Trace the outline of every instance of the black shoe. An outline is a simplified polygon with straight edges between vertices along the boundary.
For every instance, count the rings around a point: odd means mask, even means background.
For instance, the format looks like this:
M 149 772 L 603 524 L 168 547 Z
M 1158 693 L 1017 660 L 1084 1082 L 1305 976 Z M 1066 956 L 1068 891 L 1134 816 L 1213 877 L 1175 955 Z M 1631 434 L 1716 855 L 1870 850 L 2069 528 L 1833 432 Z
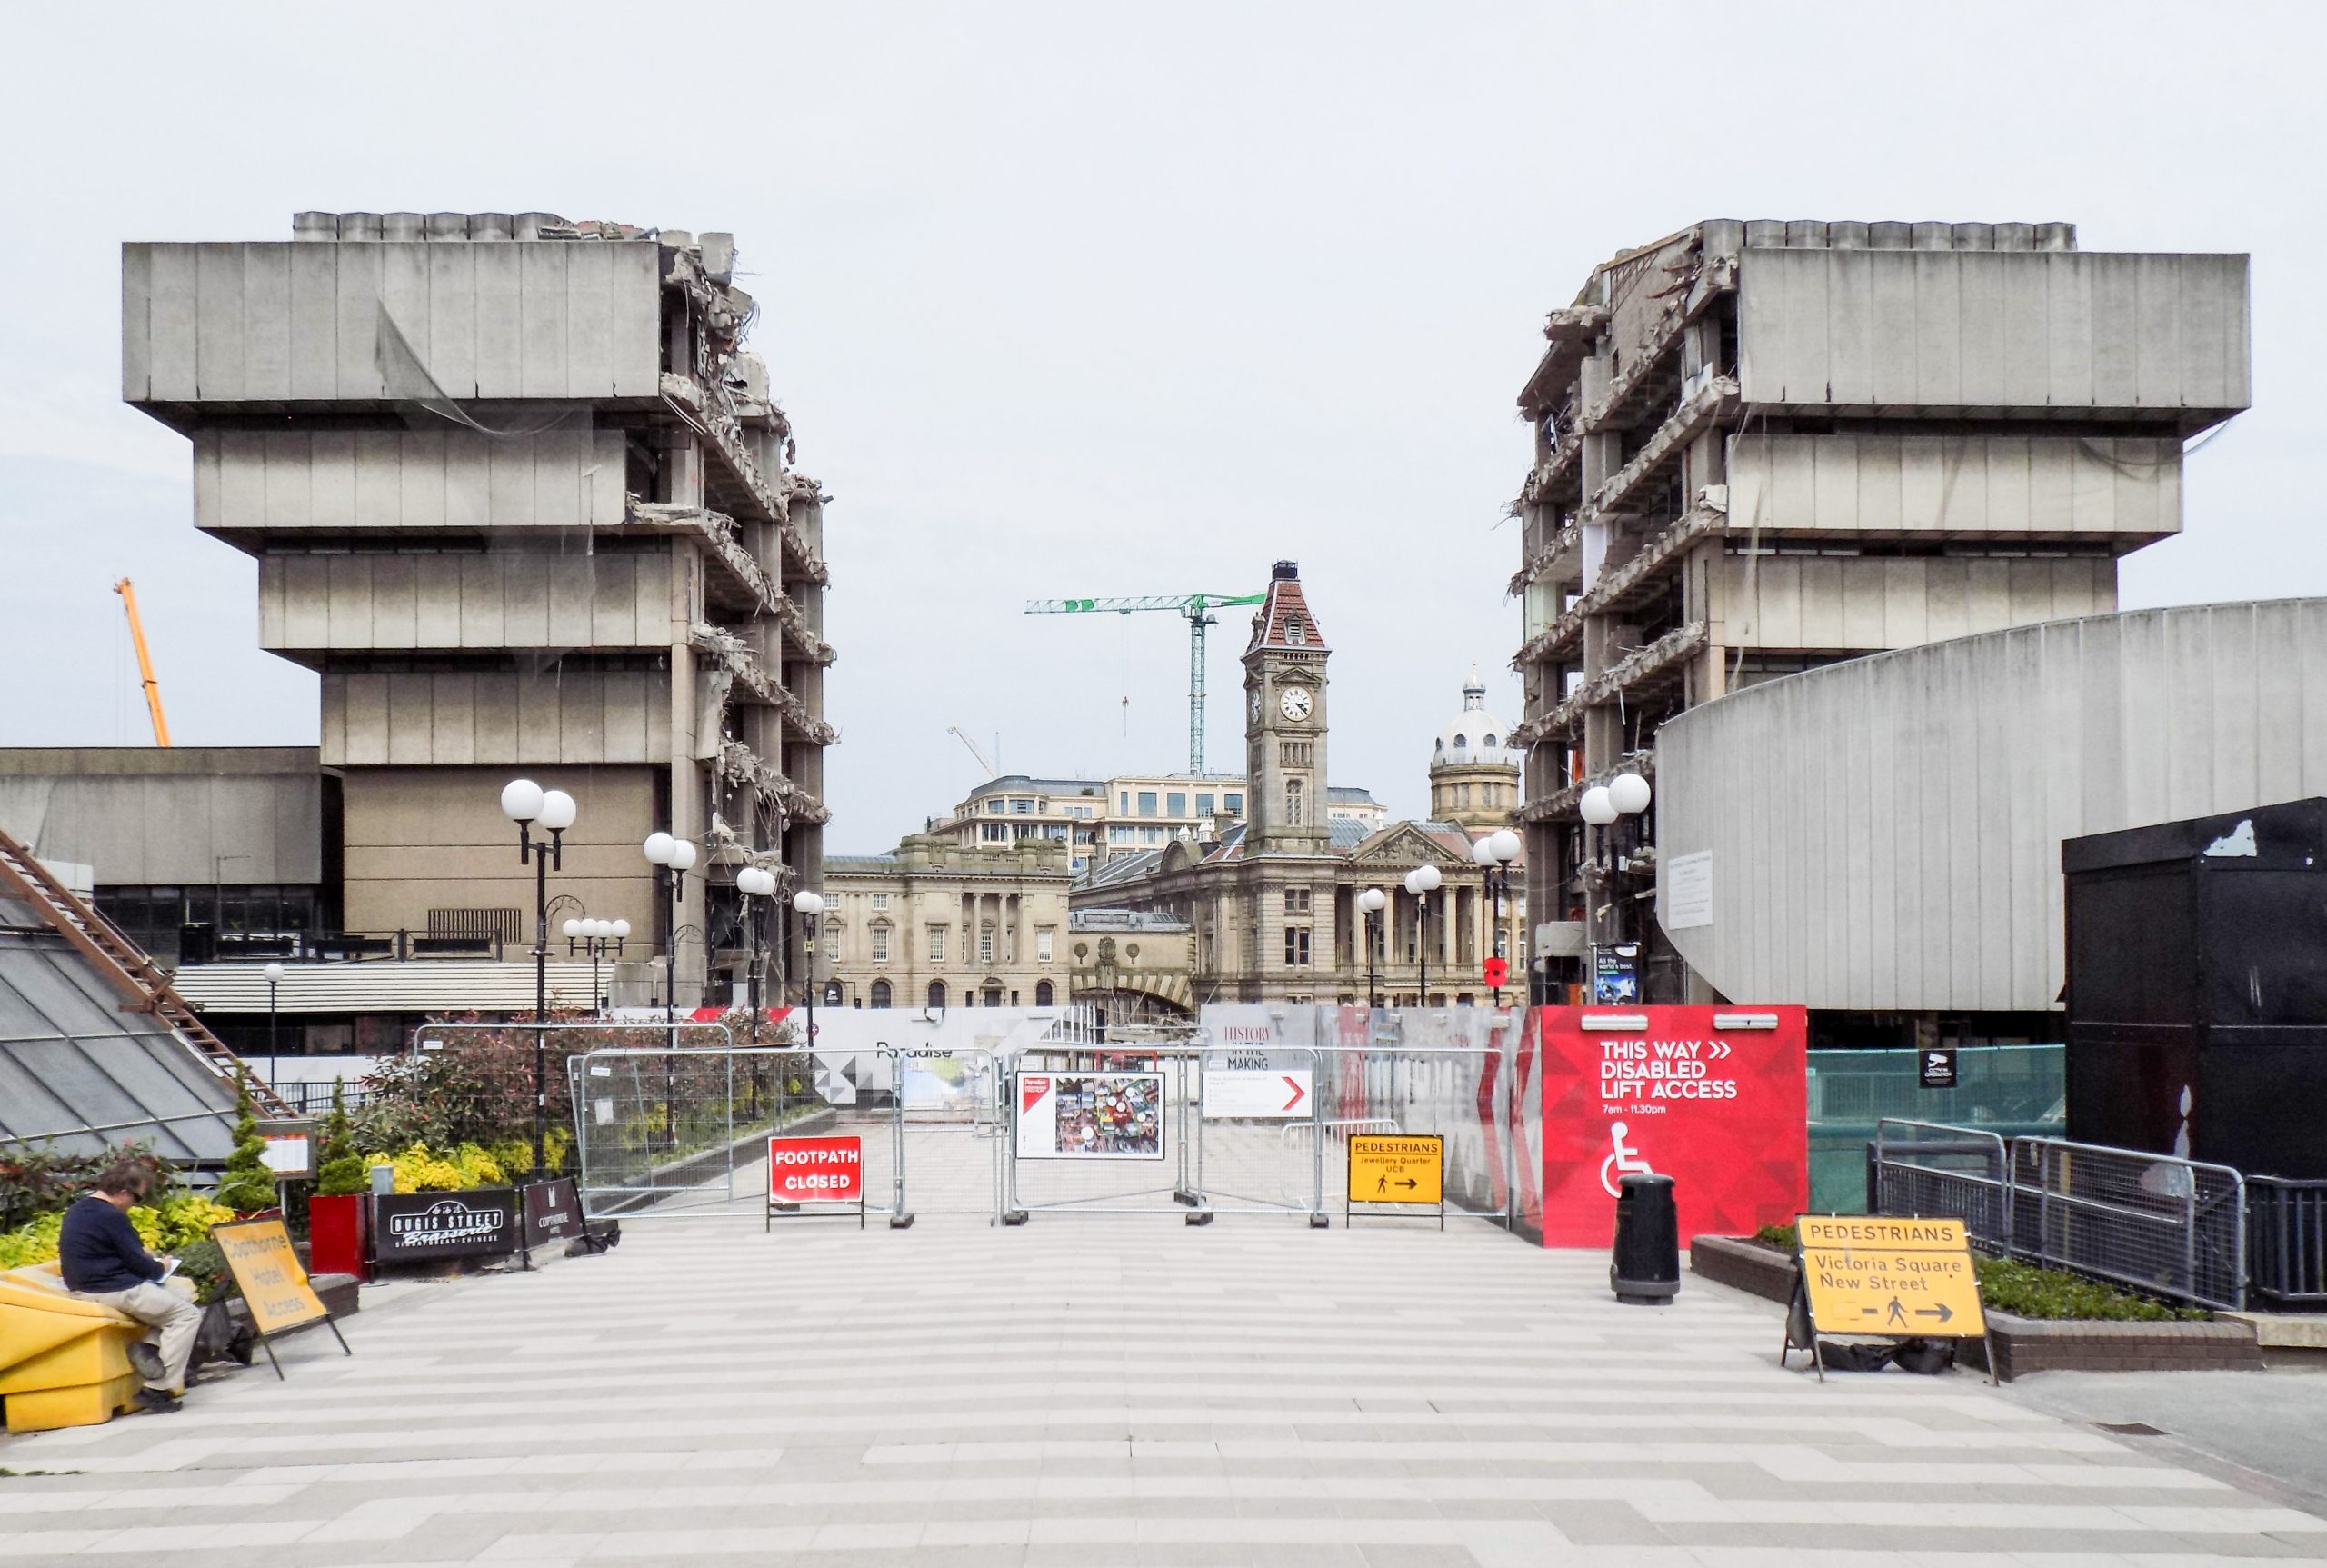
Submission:
M 166 1413 L 177 1412 L 183 1408 L 181 1400 L 164 1390 L 145 1389 L 140 1391 L 136 1397 L 136 1407 L 142 1412 L 151 1413 Z
M 141 1340 L 131 1343 L 125 1349 L 128 1359 L 138 1374 L 149 1383 L 163 1377 L 166 1369 L 158 1351 L 149 1343 Z

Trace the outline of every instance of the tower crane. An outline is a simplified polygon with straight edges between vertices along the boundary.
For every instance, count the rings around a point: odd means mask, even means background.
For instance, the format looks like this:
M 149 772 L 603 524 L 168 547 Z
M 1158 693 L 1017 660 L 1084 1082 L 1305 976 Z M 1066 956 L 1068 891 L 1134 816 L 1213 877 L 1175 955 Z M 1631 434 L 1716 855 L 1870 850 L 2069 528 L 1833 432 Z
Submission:
M 1262 604 L 1265 594 L 1188 594 L 1034 600 L 1027 604 L 1025 614 L 1122 614 L 1168 611 L 1181 614 L 1189 624 L 1191 654 L 1189 696 L 1189 769 L 1194 775 L 1205 773 L 1205 665 L 1206 629 L 1218 623 L 1210 612 L 1218 607 Z
M 989 780 L 998 776 L 998 769 L 972 738 L 960 726 L 949 726 L 948 733 L 958 738 L 984 770 Z
M 131 580 L 125 576 L 114 584 L 114 591 L 122 597 L 130 633 L 141 672 L 142 681 L 155 743 L 160 747 L 169 747 L 171 743 L 156 679 L 155 675 L 140 619 Z

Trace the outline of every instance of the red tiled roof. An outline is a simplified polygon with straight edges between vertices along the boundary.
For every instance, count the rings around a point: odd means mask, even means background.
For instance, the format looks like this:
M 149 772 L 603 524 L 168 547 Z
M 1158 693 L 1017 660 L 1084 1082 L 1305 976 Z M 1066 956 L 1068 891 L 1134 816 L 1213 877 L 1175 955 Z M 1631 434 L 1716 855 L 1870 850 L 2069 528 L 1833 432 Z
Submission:
M 1298 577 L 1279 577 L 1271 582 L 1265 599 L 1254 616 L 1253 635 L 1246 652 L 1264 646 L 1323 652 L 1328 651 L 1321 628 L 1307 605 Z

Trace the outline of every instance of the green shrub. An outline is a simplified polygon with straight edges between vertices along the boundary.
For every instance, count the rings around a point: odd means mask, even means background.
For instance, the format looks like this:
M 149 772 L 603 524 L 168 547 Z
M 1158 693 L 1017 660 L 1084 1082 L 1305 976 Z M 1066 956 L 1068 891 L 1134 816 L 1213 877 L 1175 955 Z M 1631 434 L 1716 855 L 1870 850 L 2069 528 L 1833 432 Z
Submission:
M 254 1104 L 249 1094 L 248 1074 L 246 1068 L 237 1074 L 236 1118 L 233 1144 L 223 1181 L 214 1194 L 215 1201 L 237 1212 L 247 1213 L 274 1207 L 277 1202 L 274 1176 L 265 1164 L 265 1144 L 257 1131 Z
M 355 1148 L 345 1103 L 345 1079 L 335 1081 L 331 1109 L 325 1122 L 318 1151 L 317 1195 L 355 1195 L 368 1191 L 368 1168 Z
M 177 1251 L 181 1272 L 195 1283 L 197 1302 L 204 1304 L 237 1296 L 240 1293 L 220 1249 L 215 1243 L 205 1238 L 186 1244 Z
M 1798 1251 L 1798 1238 L 1796 1226 L 1790 1224 L 1769 1224 L 1762 1227 L 1755 1232 L 1752 1239 L 1763 1246 L 1784 1252 L 1790 1254 Z
M 2035 1319 L 2096 1321 L 2155 1321 L 2203 1320 L 2210 1314 L 2200 1309 L 2177 1307 L 2072 1273 L 2005 1259 L 1974 1258 L 1982 1303 L 1991 1309 Z

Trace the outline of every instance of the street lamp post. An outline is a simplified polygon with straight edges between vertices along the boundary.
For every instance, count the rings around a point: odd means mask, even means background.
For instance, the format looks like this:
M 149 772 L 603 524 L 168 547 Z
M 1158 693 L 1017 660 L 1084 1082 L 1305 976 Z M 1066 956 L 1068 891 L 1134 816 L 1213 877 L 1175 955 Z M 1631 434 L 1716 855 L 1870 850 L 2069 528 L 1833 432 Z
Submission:
M 1379 887 L 1369 887 L 1357 895 L 1356 905 L 1363 916 L 1368 977 L 1369 1009 L 1379 1009 L 1381 1005 L 1376 969 L 1377 949 L 1381 935 L 1381 914 L 1387 903 L 1387 895 Z
M 695 863 L 697 852 L 693 843 L 658 831 L 644 840 L 642 849 L 645 859 L 658 869 L 658 875 L 665 879 L 671 910 L 670 920 L 671 935 L 666 949 L 665 1013 L 670 1044 L 675 1044 L 675 968 L 676 935 L 683 902 L 684 875 Z
M 1474 861 L 1485 869 L 1485 879 L 1493 897 L 1492 957 L 1506 960 L 1503 906 L 1507 889 L 1510 864 L 1521 854 L 1522 844 L 1516 833 L 1505 827 L 1480 839 L 1473 846 Z M 1500 1010 L 1502 984 L 1493 985 L 1493 1005 Z
M 564 791 L 543 789 L 529 779 L 518 779 L 505 786 L 500 797 L 503 811 L 520 829 L 521 865 L 530 862 L 536 870 L 536 937 L 534 951 L 536 965 L 534 1144 L 534 1178 L 545 1179 L 546 1084 L 546 962 L 549 944 L 547 874 L 553 864 L 562 871 L 562 836 L 575 822 L 576 804 Z M 549 835 L 545 844 L 534 841 L 531 830 L 537 825 Z
M 1405 888 L 1417 903 L 1417 950 L 1420 967 L 1418 1005 L 1426 1009 L 1430 1004 L 1427 982 L 1430 894 L 1441 885 L 1443 877 L 1435 864 L 1425 864 L 1410 870 L 1404 880 Z
M 1639 818 L 1650 806 L 1653 793 L 1647 780 L 1637 773 L 1628 770 L 1613 777 L 1608 784 L 1586 790 L 1579 799 L 1578 810 L 1584 822 L 1597 829 L 1608 915 L 1604 927 L 1605 944 L 1613 947 L 1623 944 L 1624 921 L 1615 829 L 1625 817 Z
M 749 1044 L 756 1047 L 756 1024 L 762 1010 L 763 971 L 764 956 L 764 900 L 774 894 L 777 884 L 775 874 L 757 865 L 746 865 L 737 872 L 734 884 L 744 899 L 745 923 L 749 946 L 747 982 L 747 999 L 750 1014 Z
M 603 1016 L 603 996 L 599 984 L 599 964 L 601 957 L 610 952 L 617 954 L 631 930 L 627 919 L 610 921 L 590 918 L 568 918 L 560 930 L 567 941 L 569 954 L 573 952 L 574 943 L 580 942 L 591 958 L 593 968 L 592 1001 L 594 1016 Z
M 269 988 L 269 1063 L 268 1084 L 272 1088 L 278 1074 L 277 1017 L 277 987 L 286 972 L 281 963 L 270 962 L 264 968 L 263 973 Z
M 816 927 L 825 905 L 823 897 L 812 890 L 803 889 L 794 894 L 793 906 L 803 917 L 804 987 L 806 1007 L 806 1046 L 811 1049 L 814 1048 L 816 1034 L 814 1010 L 816 983 L 815 947 Z

